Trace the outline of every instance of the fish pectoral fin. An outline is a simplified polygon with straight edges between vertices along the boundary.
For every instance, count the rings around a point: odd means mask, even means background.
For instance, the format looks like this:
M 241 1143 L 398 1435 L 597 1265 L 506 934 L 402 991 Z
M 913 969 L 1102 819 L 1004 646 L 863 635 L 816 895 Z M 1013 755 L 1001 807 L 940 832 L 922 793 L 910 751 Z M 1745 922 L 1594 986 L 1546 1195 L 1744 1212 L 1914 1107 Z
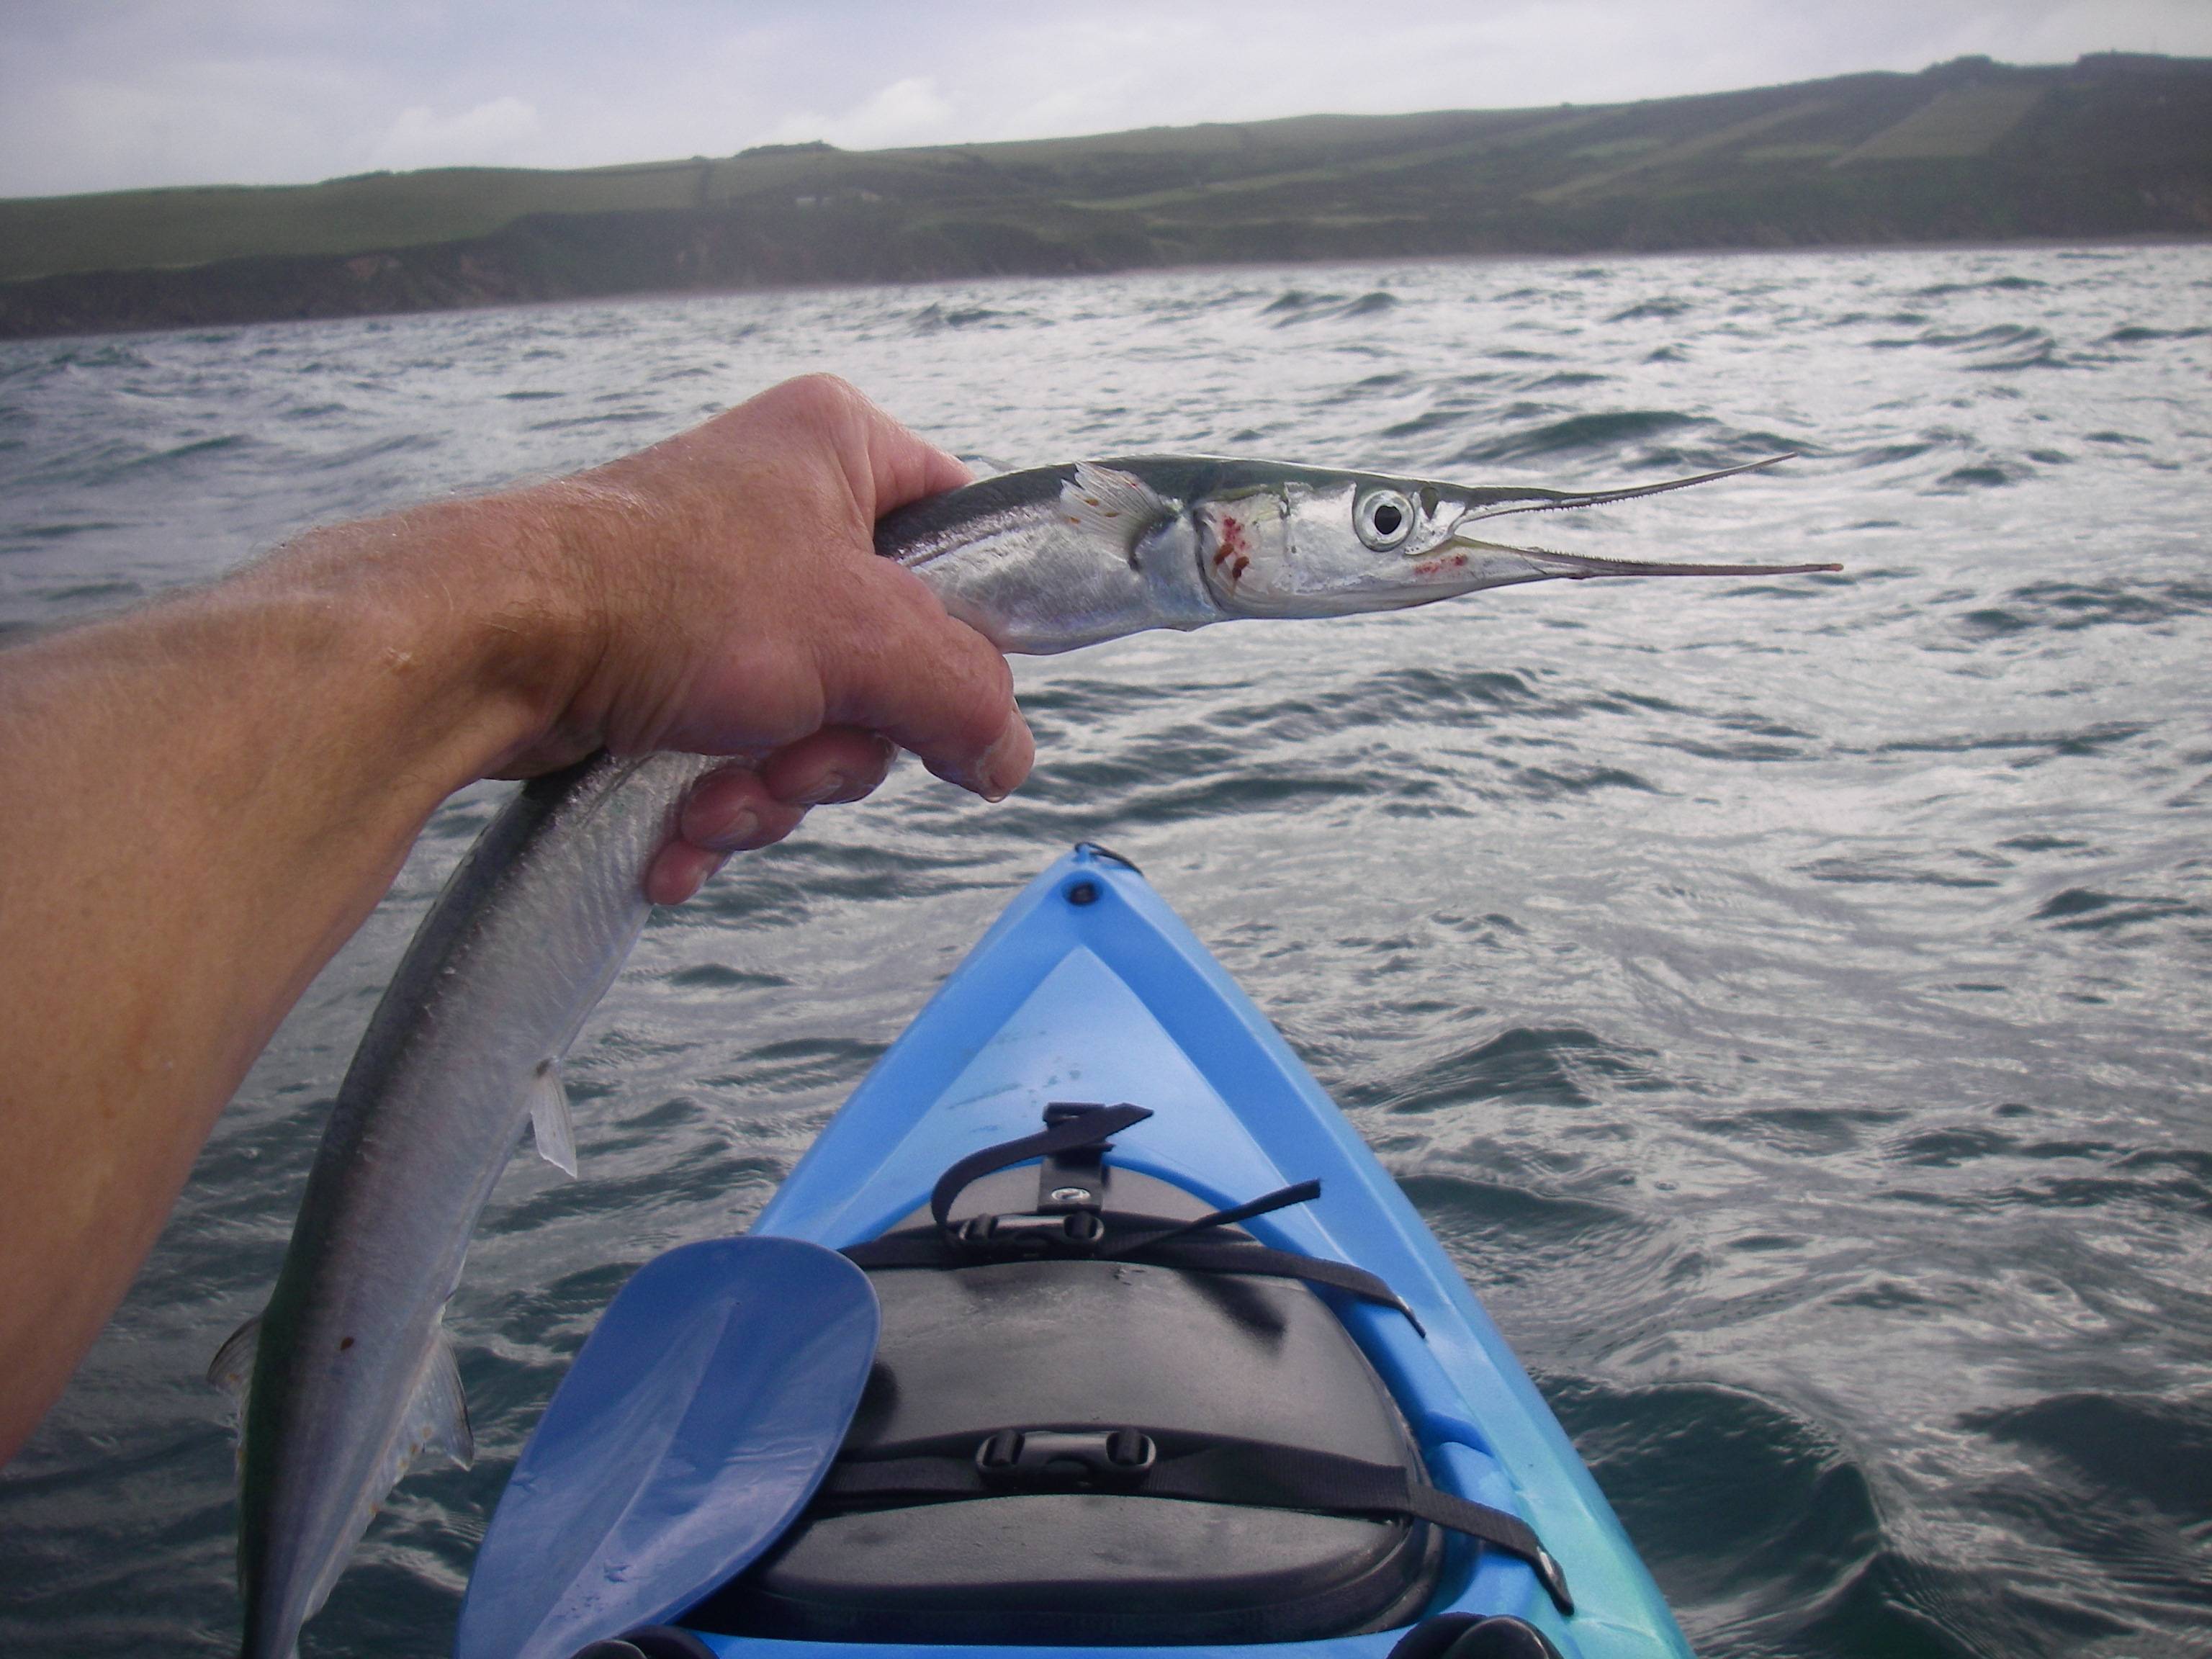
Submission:
M 441 1331 L 426 1361 L 400 1437 L 406 1455 L 393 1474 L 392 1485 L 410 1467 L 434 1455 L 465 1468 L 473 1462 L 473 1437 L 456 1361 L 450 1342 Z
M 527 1096 L 534 1147 L 539 1156 L 572 1178 L 579 1173 L 571 1115 L 556 1060 L 541 1061 L 528 1086 Z
M 1074 465 L 1074 477 L 1061 486 L 1058 504 L 1063 519 L 1083 532 L 1115 542 L 1133 565 L 1136 548 L 1145 537 L 1176 516 L 1179 506 L 1164 498 L 1133 474 L 1079 460 Z

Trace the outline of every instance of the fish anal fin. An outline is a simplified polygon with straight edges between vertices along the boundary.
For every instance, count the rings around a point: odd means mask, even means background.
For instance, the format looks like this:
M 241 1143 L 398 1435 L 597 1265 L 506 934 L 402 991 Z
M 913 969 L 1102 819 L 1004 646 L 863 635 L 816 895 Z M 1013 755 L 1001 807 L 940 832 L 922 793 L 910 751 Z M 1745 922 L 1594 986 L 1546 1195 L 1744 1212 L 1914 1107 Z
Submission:
M 222 1343 L 212 1358 L 206 1372 L 206 1380 L 242 1403 L 250 1386 L 262 1324 L 262 1315 L 257 1314 L 244 1321 Z
M 571 1115 L 556 1060 L 541 1061 L 527 1086 L 527 1097 L 534 1146 L 539 1156 L 572 1178 L 579 1172 Z
M 1078 460 L 1073 477 L 1061 486 L 1059 504 L 1062 519 L 1083 532 L 1116 543 L 1133 563 L 1138 544 L 1147 535 L 1175 517 L 1180 508 L 1131 473 Z
M 426 1360 L 401 1437 L 408 1450 L 407 1467 L 435 1455 L 465 1468 L 473 1462 L 473 1437 L 456 1360 L 450 1342 L 441 1331 Z
M 440 1328 L 424 1356 L 409 1407 L 370 1480 L 356 1493 L 343 1530 L 331 1533 L 327 1553 L 319 1565 L 301 1603 L 302 1622 L 315 1616 L 349 1564 L 358 1544 L 398 1482 L 416 1464 L 439 1456 L 466 1468 L 473 1459 L 473 1438 L 455 1359 L 449 1341 Z
M 206 1371 L 207 1381 L 229 1395 L 233 1406 L 232 1427 L 238 1438 L 237 1449 L 242 1466 L 244 1450 L 243 1428 L 263 1320 L 258 1313 L 242 1322 L 219 1347 Z

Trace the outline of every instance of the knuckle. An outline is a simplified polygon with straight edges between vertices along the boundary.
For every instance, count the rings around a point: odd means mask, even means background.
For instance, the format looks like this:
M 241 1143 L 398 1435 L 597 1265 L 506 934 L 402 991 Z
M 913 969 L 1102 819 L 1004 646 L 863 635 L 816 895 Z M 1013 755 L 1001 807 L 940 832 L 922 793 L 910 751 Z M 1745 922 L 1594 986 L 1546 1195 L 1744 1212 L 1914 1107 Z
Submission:
M 866 402 L 857 389 L 839 375 L 817 372 L 794 378 L 772 389 L 767 396 L 789 404 L 793 416 L 827 425 L 848 418 Z
M 1005 656 L 982 637 L 962 625 L 954 624 L 962 638 L 957 648 L 967 680 L 973 712 L 971 718 L 980 726 L 988 721 L 994 736 L 1014 702 L 1013 672 Z

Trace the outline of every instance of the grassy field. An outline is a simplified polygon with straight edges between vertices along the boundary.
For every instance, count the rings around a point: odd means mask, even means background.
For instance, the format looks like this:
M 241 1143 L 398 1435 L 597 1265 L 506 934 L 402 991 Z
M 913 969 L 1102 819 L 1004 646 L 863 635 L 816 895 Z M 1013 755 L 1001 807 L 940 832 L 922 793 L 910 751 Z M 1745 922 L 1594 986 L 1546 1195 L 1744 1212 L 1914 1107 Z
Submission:
M 1996 84 L 1965 87 L 1944 93 L 1900 121 L 1875 135 L 1840 160 L 1838 164 L 1957 158 L 1983 155 L 2031 112 L 2045 94 L 2044 87 Z
M 629 291 L 1109 269 L 1176 263 L 2045 236 L 2212 234 L 2212 62 L 2105 54 L 2071 65 L 2021 69 L 1966 58 L 1915 75 L 1881 74 L 1625 105 L 1217 124 L 1046 141 L 861 152 L 788 144 L 723 157 L 574 171 L 459 168 L 349 178 L 298 187 L 183 189 L 0 202 L 0 335 L 410 309 Z
M 591 213 L 697 206 L 707 163 L 689 161 L 572 172 L 465 168 L 361 175 L 307 186 L 187 188 L 0 201 L 0 281 L 88 270 L 183 267 L 255 255 L 345 255 L 488 235 L 529 212 Z

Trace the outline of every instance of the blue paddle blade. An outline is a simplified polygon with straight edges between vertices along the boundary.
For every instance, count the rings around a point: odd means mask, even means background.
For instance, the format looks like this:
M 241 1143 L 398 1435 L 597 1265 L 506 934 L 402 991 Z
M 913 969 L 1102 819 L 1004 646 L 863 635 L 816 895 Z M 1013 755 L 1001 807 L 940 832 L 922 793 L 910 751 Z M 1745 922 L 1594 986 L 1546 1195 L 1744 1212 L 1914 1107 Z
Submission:
M 566 1659 L 592 1641 L 673 1618 L 750 1563 L 776 1540 L 810 1500 L 841 1446 L 872 1365 L 880 1318 L 866 1276 L 837 1253 L 797 1239 L 751 1236 L 681 1246 L 641 1267 L 605 1312 L 526 1448 L 488 1528 L 460 1616 L 456 1659 Z

